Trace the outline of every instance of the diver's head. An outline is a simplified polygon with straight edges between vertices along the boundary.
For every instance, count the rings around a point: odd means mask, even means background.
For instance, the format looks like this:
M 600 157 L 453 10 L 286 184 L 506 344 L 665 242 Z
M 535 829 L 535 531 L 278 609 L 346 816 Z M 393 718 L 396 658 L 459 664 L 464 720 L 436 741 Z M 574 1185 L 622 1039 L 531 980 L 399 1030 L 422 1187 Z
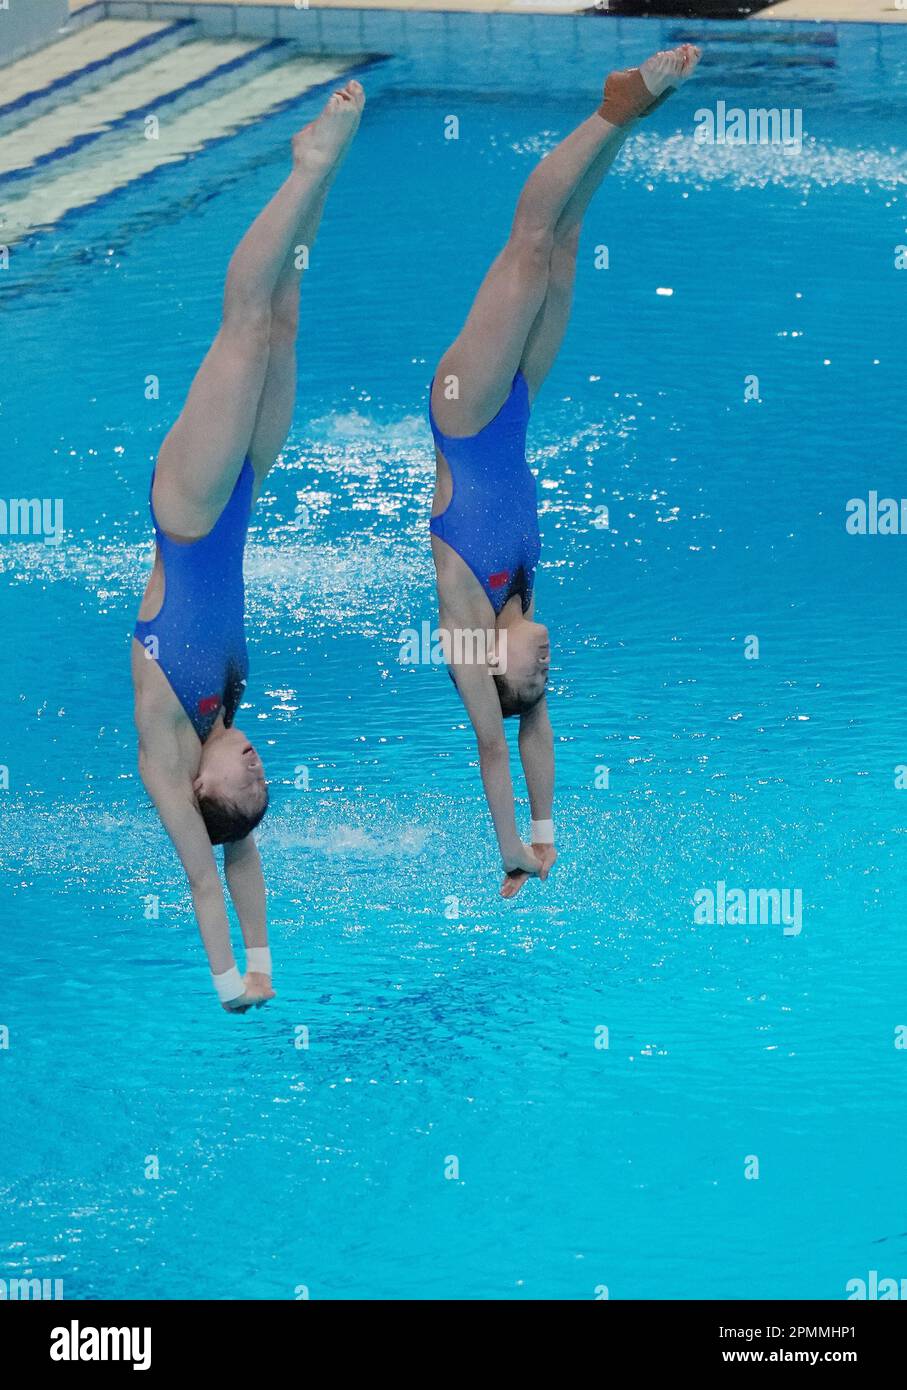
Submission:
M 506 631 L 506 661 L 503 672 L 494 676 L 503 718 L 526 714 L 540 702 L 546 691 L 550 665 L 550 642 L 548 630 L 544 625 L 533 620 L 520 617 L 506 626 L 501 635 Z
M 245 735 L 235 727 L 227 729 L 220 727 L 211 733 L 203 746 L 199 769 L 194 784 L 197 803 L 213 845 L 237 841 L 246 837 L 262 819 L 268 807 L 268 788 L 261 762 Z

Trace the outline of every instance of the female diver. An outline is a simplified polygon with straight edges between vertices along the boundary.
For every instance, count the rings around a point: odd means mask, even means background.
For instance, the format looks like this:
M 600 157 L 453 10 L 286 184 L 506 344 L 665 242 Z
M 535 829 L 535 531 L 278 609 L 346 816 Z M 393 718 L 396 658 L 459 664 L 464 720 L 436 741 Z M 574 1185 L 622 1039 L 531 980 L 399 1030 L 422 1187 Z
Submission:
M 131 657 L 141 777 L 183 864 L 217 995 L 227 1011 L 242 1012 L 273 997 L 262 869 L 252 832 L 268 808 L 268 792 L 262 765 L 248 738 L 233 724 L 248 670 L 244 632 L 243 555 L 251 507 L 289 431 L 295 400 L 300 251 L 314 243 L 327 193 L 359 124 L 365 97 L 360 84 L 352 80 L 329 98 L 320 116 L 293 138 L 293 171 L 244 235 L 229 264 L 220 328 L 193 382 L 181 414 L 162 444 L 152 480 L 151 507 L 157 554 L 135 628 Z M 225 902 L 213 849 L 223 843 L 226 883 L 242 929 L 247 974 L 241 977 L 235 963 Z
M 508 240 L 483 281 L 462 330 L 438 363 L 430 394 L 430 417 L 436 452 L 436 484 L 430 530 L 448 667 L 477 736 L 482 781 L 505 870 L 501 896 L 514 897 L 531 875 L 545 880 L 556 858 L 552 816 L 554 777 L 553 736 L 546 703 L 550 650 L 548 629 L 535 618 L 534 579 L 540 551 L 535 480 L 526 462 L 525 445 L 530 408 L 559 350 L 569 319 L 580 226 L 591 199 L 638 118 L 647 115 L 695 70 L 700 51 L 688 44 L 655 55 L 637 68 L 610 74 L 600 107 L 539 163 L 521 192 Z M 518 834 L 504 718 L 519 716 L 519 753 L 527 785 L 532 818 L 528 845 Z

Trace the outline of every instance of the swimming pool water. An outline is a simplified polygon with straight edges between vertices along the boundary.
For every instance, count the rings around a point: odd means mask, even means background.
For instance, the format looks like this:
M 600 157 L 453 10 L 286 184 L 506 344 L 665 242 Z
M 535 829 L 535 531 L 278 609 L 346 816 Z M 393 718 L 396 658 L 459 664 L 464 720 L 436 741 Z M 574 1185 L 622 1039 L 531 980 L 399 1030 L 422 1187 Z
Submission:
M 542 501 L 538 613 L 552 627 L 560 863 L 549 881 L 504 904 L 465 718 L 442 671 L 398 664 L 400 630 L 436 619 L 426 521 L 433 478 L 424 398 L 436 358 L 458 326 L 535 159 L 588 113 L 608 66 L 642 56 L 672 27 L 537 19 L 531 51 L 463 45 L 457 64 L 392 56 L 368 70 L 365 123 L 331 198 L 304 298 L 299 399 L 291 438 L 255 513 L 247 567 L 251 688 L 239 721 L 256 741 L 272 782 L 272 809 L 261 830 L 279 999 L 239 1021 L 217 1009 L 175 858 L 137 779 L 127 642 L 151 557 L 146 498 L 151 461 L 214 328 L 229 251 L 282 175 L 289 136 L 320 104 L 314 96 L 60 224 L 20 253 L 3 281 L 2 495 L 63 497 L 67 538 L 60 547 L 0 539 L 2 681 L 2 894 L 4 927 L 0 1277 L 62 1277 L 67 1297 L 596 1298 L 841 1297 L 850 1277 L 907 1274 L 901 1170 L 906 1054 L 893 1044 L 904 1015 L 904 804 L 893 769 L 907 760 L 903 537 L 848 537 L 847 499 L 903 492 L 903 289 L 893 250 L 904 239 L 906 35 L 880 37 L 875 28 L 712 28 L 701 77 L 631 141 L 588 216 L 569 338 L 535 410 L 529 441 Z M 692 112 L 717 101 L 803 106 L 805 149 L 696 146 Z M 693 925 L 692 894 L 716 884 L 802 889 L 804 927 Z M 460 140 L 442 138 L 448 115 L 459 116 Z M 762 400 L 743 400 L 752 373 Z

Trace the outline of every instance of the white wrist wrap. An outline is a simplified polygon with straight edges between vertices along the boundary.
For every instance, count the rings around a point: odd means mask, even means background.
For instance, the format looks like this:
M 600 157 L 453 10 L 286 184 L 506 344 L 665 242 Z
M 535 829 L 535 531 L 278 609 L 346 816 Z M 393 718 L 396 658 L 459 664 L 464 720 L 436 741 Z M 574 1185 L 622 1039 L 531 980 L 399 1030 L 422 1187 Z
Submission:
M 554 828 L 552 819 L 546 820 L 531 820 L 530 833 L 530 844 L 554 844 Z
M 272 973 L 272 963 L 270 947 L 256 947 L 254 948 L 247 948 L 245 954 L 247 971 L 266 975 L 270 977 Z
M 216 975 L 212 974 L 212 978 L 216 992 L 221 1003 L 226 1003 L 238 999 L 244 992 L 244 984 L 236 965 L 222 974 Z

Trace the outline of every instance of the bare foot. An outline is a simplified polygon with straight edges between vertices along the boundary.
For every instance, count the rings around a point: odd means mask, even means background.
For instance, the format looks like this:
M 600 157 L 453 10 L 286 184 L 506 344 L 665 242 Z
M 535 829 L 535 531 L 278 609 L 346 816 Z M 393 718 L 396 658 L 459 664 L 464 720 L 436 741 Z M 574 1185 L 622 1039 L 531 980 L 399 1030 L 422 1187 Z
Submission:
M 660 51 L 648 58 L 641 66 L 640 70 L 643 81 L 651 94 L 656 97 L 660 96 L 665 92 L 678 86 L 692 75 L 701 58 L 701 50 L 690 44 L 685 44 L 673 50 Z
M 243 1014 L 249 1010 L 252 1006 L 254 1001 L 248 998 L 245 991 L 242 995 L 230 1001 L 222 1002 L 222 1008 L 227 1012 L 233 1014 Z
M 358 128 L 365 100 L 364 90 L 357 81 L 351 80 L 342 88 L 332 93 L 318 118 L 306 126 L 292 138 L 294 166 L 308 173 L 323 174 L 338 166 Z
M 659 52 L 647 59 L 641 67 L 612 72 L 606 80 L 603 100 L 598 112 L 605 121 L 617 127 L 624 126 L 653 111 L 667 98 L 669 94 L 692 75 L 701 58 L 701 51 L 693 45 L 685 44 L 676 49 Z
M 263 973 L 249 971 L 244 977 L 244 986 L 245 990 L 243 998 L 248 1004 L 258 1008 L 276 996 L 272 984 L 271 977 Z

